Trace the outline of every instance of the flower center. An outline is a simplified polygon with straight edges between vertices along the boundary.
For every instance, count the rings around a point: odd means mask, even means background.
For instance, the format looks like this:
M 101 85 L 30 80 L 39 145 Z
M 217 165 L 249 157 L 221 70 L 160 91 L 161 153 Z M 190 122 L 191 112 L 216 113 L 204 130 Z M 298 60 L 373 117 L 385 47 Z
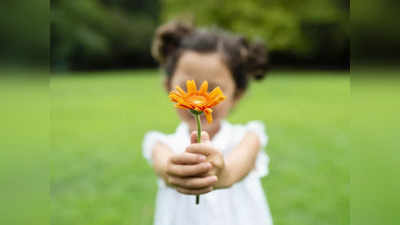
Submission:
M 197 105 L 203 104 L 207 102 L 207 100 L 204 96 L 194 95 L 195 96 L 191 96 L 187 99 L 191 102 Z

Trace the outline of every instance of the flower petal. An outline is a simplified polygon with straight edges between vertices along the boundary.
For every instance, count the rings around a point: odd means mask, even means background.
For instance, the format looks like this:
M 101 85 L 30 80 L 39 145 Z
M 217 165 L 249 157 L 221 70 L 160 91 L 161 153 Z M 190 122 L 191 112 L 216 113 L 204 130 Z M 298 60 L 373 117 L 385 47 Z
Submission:
M 210 92 L 209 97 L 211 99 L 213 99 L 220 95 L 224 95 L 223 94 L 220 88 L 220 87 L 217 87 L 215 88 Z
M 205 82 L 204 80 L 200 88 L 199 93 L 200 94 L 206 94 L 208 89 L 208 83 L 205 79 Z
M 175 104 L 176 109 L 177 108 L 184 109 L 191 109 L 187 107 L 186 106 L 179 103 Z
M 171 91 L 169 94 L 169 98 L 174 102 L 176 102 L 175 107 L 179 108 L 184 109 L 194 110 L 200 112 L 204 112 L 204 113 L 209 124 L 212 122 L 212 111 L 211 107 L 215 106 L 226 98 L 220 88 L 221 87 L 217 87 L 210 93 L 208 93 L 208 82 L 204 80 L 198 92 L 197 89 L 196 84 L 194 80 L 189 80 L 186 82 L 187 92 L 184 91 L 181 87 L 177 86 L 175 90 Z
M 185 107 L 187 109 L 194 109 L 194 107 L 189 103 L 191 102 L 188 102 L 183 99 L 179 99 L 177 103 L 183 107 Z
M 187 86 L 187 90 L 188 94 L 195 93 L 197 89 L 196 85 L 194 81 L 195 80 L 188 80 L 186 84 Z
M 208 108 L 204 110 L 204 113 L 208 123 L 211 123 L 212 121 L 212 109 Z
M 210 108 L 218 104 L 223 101 L 226 97 L 223 95 L 221 95 L 214 99 L 209 102 L 208 101 L 207 107 L 211 107 Z
M 180 86 L 176 86 L 176 90 L 183 96 L 187 95 L 186 94 L 186 93 Z
M 172 92 L 171 92 L 168 97 L 174 102 L 179 102 L 177 101 L 182 100 L 182 97 L 177 94 L 178 93 Z

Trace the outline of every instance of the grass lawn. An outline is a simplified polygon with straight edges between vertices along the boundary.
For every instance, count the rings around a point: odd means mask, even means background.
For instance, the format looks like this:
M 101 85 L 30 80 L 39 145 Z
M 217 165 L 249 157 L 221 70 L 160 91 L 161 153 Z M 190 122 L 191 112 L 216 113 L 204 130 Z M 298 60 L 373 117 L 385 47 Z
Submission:
M 150 130 L 158 130 L 172 133 L 179 122 L 173 107 L 162 87 L 159 71 L 133 71 L 81 74 L 66 74 L 54 75 L 51 81 L 51 202 L 52 225 L 70 225 L 74 224 L 91 225 L 152 225 L 155 203 L 156 187 L 156 177 L 142 155 L 141 146 L 144 134 Z M 349 224 L 349 186 L 348 153 L 350 144 L 348 139 L 350 82 L 347 74 L 334 72 L 273 72 L 267 79 L 260 83 L 253 83 L 245 97 L 228 119 L 231 123 L 243 123 L 253 120 L 261 120 L 265 122 L 270 140 L 266 150 L 271 159 L 270 174 L 262 180 L 275 224 L 280 225 L 342 225 Z

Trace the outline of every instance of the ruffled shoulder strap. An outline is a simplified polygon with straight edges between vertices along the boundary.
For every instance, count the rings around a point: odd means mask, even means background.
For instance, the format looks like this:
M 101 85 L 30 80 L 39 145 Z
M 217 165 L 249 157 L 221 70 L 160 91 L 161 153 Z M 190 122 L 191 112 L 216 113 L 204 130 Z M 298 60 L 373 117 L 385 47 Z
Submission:
M 268 136 L 267 136 L 265 127 L 263 123 L 264 122 L 258 121 L 251 121 L 245 125 L 245 127 L 247 131 L 251 131 L 258 135 L 260 139 L 262 149 L 263 148 L 265 148 L 268 143 Z
M 168 140 L 167 135 L 157 131 L 151 131 L 147 133 L 146 133 L 144 137 L 144 140 L 142 146 L 142 151 L 144 158 L 148 161 L 151 166 L 152 164 L 152 150 L 155 144 L 159 142 L 166 144 L 168 144 Z
M 268 166 L 270 161 L 268 156 L 265 151 L 265 147 L 267 146 L 268 142 L 268 137 L 266 133 L 266 129 L 263 122 L 259 121 L 251 121 L 245 125 L 245 130 L 253 132 L 258 135 L 261 144 L 261 148 L 259 152 L 256 160 L 255 167 L 248 175 L 248 177 L 261 178 L 267 175 L 268 175 L 269 171 Z

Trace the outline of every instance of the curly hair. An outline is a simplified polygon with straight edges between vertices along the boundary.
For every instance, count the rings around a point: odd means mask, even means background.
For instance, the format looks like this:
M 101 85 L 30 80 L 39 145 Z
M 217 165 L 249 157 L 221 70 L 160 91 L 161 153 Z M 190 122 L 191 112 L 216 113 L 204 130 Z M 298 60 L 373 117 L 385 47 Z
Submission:
M 220 53 L 224 61 L 232 75 L 236 85 L 237 91 L 242 91 L 247 88 L 250 79 L 261 80 L 265 77 L 269 67 L 268 51 L 266 47 L 263 43 L 259 42 L 250 43 L 246 38 L 223 30 L 214 28 L 210 29 L 202 29 L 196 28 L 191 25 L 181 22 L 173 21 L 158 28 L 153 41 L 152 50 L 152 55 L 161 65 L 165 69 L 168 80 L 167 81 L 169 84 L 173 75 L 180 57 L 184 52 L 189 50 L 201 53 L 211 53 L 215 52 Z

